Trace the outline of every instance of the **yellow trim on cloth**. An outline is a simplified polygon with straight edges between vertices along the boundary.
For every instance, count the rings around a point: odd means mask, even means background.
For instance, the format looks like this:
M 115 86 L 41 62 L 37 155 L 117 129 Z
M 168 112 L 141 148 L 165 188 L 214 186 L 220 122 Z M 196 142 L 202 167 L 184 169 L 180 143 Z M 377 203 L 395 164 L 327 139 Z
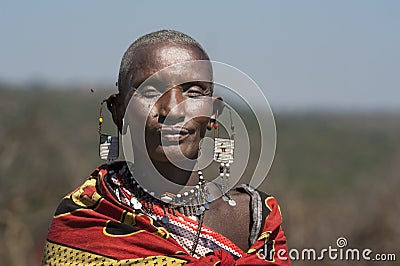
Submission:
M 151 256 L 144 258 L 117 260 L 106 257 L 89 252 L 84 251 L 77 249 L 75 249 L 49 242 L 46 242 L 44 253 L 42 261 L 42 266 L 49 265 L 65 265 L 88 266 L 102 265 L 107 266 L 115 266 L 142 265 L 146 266 L 153 265 L 158 265 L 179 266 L 184 265 L 187 261 L 181 259 L 165 256 Z

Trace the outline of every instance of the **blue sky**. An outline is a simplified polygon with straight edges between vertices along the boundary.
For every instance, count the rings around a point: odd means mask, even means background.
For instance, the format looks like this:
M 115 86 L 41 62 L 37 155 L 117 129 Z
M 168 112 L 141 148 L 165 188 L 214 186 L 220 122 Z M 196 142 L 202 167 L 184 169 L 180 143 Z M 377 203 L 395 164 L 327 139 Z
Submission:
M 137 37 L 154 30 L 170 28 L 182 31 L 192 36 L 204 46 L 212 59 L 233 65 L 251 76 L 263 90 L 273 107 L 285 109 L 309 108 L 360 109 L 400 109 L 400 1 L 240 1 L 199 1 L 191 3 L 187 1 L 149 1 L 145 3 L 130 1 L 91 1 L 2 1 L 0 5 L 0 80 L 10 83 L 27 83 L 37 80 L 63 85 L 72 83 L 93 85 L 102 83 L 112 89 L 117 77 L 120 60 L 124 51 Z

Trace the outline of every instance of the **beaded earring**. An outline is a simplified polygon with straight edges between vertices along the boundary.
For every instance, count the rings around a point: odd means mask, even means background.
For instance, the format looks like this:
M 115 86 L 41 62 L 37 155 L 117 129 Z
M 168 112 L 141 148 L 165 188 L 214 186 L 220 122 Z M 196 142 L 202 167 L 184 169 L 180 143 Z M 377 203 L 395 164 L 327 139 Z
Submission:
M 219 138 L 219 126 L 217 121 L 218 111 L 214 123 L 214 158 L 213 156 L 214 161 L 220 163 L 220 167 L 219 168 L 220 172 L 220 176 L 222 180 L 222 195 L 223 193 L 222 199 L 226 202 L 231 206 L 236 206 L 236 201 L 232 199 L 230 195 L 229 188 L 230 166 L 234 160 L 234 126 L 232 118 L 231 110 L 229 109 L 231 128 L 232 132 L 229 139 L 225 138 Z
M 99 155 L 102 160 L 107 160 L 109 164 L 113 162 L 113 161 L 118 159 L 119 155 L 119 134 L 118 132 L 118 136 L 113 136 L 105 134 L 102 133 L 103 116 L 102 114 L 103 108 L 103 104 L 108 100 L 103 100 L 100 104 L 100 109 L 98 123 L 99 121 L 99 125 L 98 132 L 100 137 L 99 146 Z

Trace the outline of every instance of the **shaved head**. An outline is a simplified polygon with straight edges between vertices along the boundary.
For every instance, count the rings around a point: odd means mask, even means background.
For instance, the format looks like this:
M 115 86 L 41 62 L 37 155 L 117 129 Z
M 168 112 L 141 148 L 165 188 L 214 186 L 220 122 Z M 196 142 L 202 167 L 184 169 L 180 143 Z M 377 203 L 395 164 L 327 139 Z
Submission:
M 145 35 L 139 38 L 134 42 L 132 43 L 124 54 L 121 63 L 119 72 L 118 85 L 118 89 L 120 94 L 124 95 L 133 87 L 132 81 L 134 76 L 137 71 L 140 71 L 135 63 L 137 51 L 156 44 L 164 43 L 168 43 L 191 47 L 196 50 L 200 53 L 203 60 L 209 60 L 208 55 L 199 43 L 191 37 L 181 32 L 173 30 L 161 30 L 159 31 L 153 32 Z

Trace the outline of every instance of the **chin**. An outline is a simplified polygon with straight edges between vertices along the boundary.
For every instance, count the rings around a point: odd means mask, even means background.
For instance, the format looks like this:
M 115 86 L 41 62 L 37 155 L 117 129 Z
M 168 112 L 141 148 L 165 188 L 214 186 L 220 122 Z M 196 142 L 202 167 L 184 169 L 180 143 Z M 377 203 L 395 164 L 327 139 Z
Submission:
M 170 146 L 159 146 L 155 149 L 152 151 L 148 151 L 148 153 L 150 157 L 153 161 L 166 162 L 172 162 L 179 163 L 184 162 L 187 160 L 192 160 L 197 159 L 198 155 L 198 149 L 194 149 L 196 148 L 192 146 L 190 147 L 180 147 L 183 145 L 172 145 Z

